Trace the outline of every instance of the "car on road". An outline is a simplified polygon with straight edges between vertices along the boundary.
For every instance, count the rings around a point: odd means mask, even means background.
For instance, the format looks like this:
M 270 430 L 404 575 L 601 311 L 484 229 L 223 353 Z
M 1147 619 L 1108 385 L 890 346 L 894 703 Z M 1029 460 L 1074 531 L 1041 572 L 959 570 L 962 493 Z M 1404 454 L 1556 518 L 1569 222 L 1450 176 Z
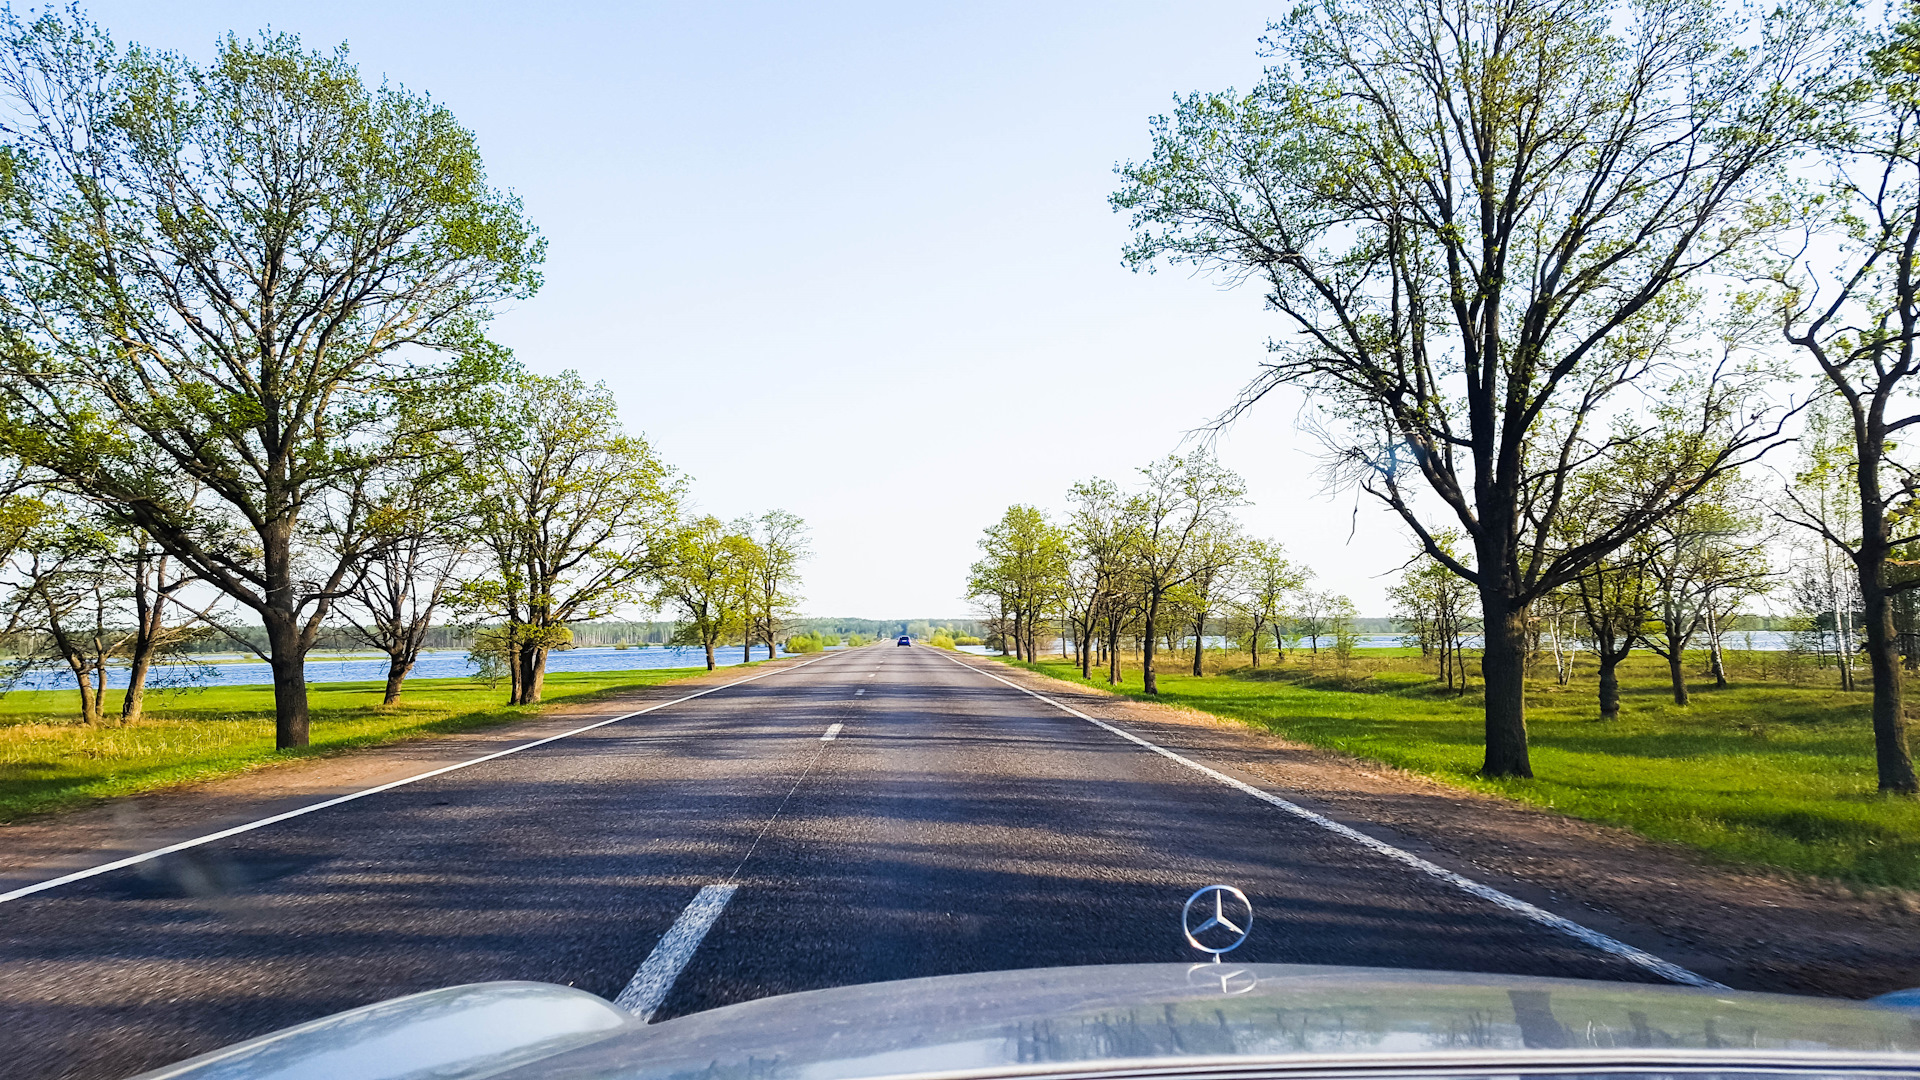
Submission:
M 1920 1077 L 1920 1011 L 1899 995 L 1859 1002 L 1685 987 L 1516 976 L 1296 965 L 1178 963 L 1014 970 L 859 985 L 769 997 L 651 1023 L 585 991 L 535 982 L 482 983 L 417 994 L 341 1013 L 146 1074 L 143 1080 L 287 1080 L 334 1077 L 356 1080 L 687 1080 L 740 1077 L 828 1080 L 1087 1080 L 1091 1078 L 1325 1078 L 1489 1080 L 1513 1076 L 1621 1080 L 1809 1080 Z
M 911 645 L 911 637 L 903 635 L 899 637 L 896 643 L 897 647 Z

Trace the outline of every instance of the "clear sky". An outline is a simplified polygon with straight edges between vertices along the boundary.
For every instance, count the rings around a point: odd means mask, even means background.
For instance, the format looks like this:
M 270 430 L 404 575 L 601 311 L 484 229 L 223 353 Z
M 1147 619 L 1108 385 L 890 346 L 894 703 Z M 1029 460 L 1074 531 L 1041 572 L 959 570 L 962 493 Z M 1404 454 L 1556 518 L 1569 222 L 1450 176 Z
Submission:
M 489 5 L 474 3 L 179 3 L 115 0 L 86 8 L 117 37 L 205 58 L 222 32 L 295 31 L 312 47 L 347 42 L 363 74 L 430 93 L 478 134 L 494 183 L 515 190 L 550 243 L 545 290 L 500 318 L 495 335 L 534 370 L 576 369 L 616 390 L 626 421 L 693 477 L 700 508 L 727 517 L 777 506 L 807 518 L 816 550 L 804 583 L 808 613 L 883 618 L 958 615 L 977 534 L 1013 501 L 1058 508 L 1071 482 L 1097 474 L 1123 481 L 1221 410 L 1253 374 L 1276 323 L 1252 288 L 1229 292 L 1179 271 L 1134 275 L 1119 262 L 1127 223 L 1107 207 L 1115 162 L 1145 155 L 1148 119 L 1179 92 L 1251 85 L 1261 72 L 1255 39 L 1284 3 L 1198 2 Z M 1322 492 L 1310 439 L 1295 431 L 1298 397 L 1268 402 L 1223 439 L 1221 458 L 1248 478 L 1254 503 L 1242 516 L 1250 531 L 1280 539 L 1369 616 L 1387 613 L 1382 591 L 1410 548 L 1394 520 L 1368 504 Z

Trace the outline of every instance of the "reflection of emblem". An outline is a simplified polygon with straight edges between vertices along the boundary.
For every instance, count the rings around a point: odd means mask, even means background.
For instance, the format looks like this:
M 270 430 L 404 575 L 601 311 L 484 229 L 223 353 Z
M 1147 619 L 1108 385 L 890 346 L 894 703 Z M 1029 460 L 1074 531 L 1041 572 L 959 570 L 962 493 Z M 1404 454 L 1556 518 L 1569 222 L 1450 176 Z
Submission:
M 1210 885 L 1195 892 L 1183 907 L 1183 931 L 1188 942 L 1198 950 L 1212 954 L 1215 962 L 1220 962 L 1220 955 L 1236 948 L 1246 940 L 1252 923 L 1251 903 L 1239 889 L 1224 885 Z
M 1206 986 L 1210 989 L 1216 984 L 1220 993 L 1226 996 L 1236 996 L 1250 992 L 1258 987 L 1258 977 L 1245 969 L 1237 967 L 1229 968 L 1217 963 L 1196 963 L 1189 966 L 1187 977 L 1189 985 L 1198 986 L 1203 978 Z

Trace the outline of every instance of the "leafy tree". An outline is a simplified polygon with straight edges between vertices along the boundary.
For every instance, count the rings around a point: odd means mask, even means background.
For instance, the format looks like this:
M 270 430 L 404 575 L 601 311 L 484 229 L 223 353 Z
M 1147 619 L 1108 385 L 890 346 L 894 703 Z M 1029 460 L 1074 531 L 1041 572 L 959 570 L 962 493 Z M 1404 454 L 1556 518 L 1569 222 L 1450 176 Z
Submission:
M 715 647 L 733 634 L 746 632 L 750 601 L 757 586 L 756 570 L 764 556 L 750 538 L 729 530 L 719 519 L 708 514 L 675 530 L 663 556 L 657 602 L 671 605 L 679 619 L 674 643 L 702 645 L 708 671 L 716 667 Z
M 1920 493 L 1920 468 L 1900 444 L 1899 435 L 1920 422 L 1912 400 L 1920 354 L 1920 122 L 1920 4 L 1907 0 L 1900 20 L 1869 44 L 1866 61 L 1845 98 L 1846 120 L 1826 146 L 1830 175 L 1825 192 L 1806 219 L 1806 245 L 1778 261 L 1773 275 L 1780 288 L 1780 323 L 1787 340 L 1812 357 L 1843 409 L 1851 494 L 1846 510 L 1800 501 L 1788 516 L 1846 555 L 1857 578 L 1873 692 L 1872 717 L 1880 791 L 1920 794 L 1910 748 L 1895 614 L 1899 595 L 1920 586 L 1920 578 L 1900 572 L 1896 552 L 1920 538 L 1904 508 Z M 1825 272 L 1837 243 L 1839 266 Z M 1851 675 L 1843 656 L 1843 681 Z
M 0 131 L 0 432 L 5 449 L 132 519 L 176 560 L 262 619 L 273 669 L 278 747 L 305 746 L 309 734 L 303 659 L 365 558 L 368 479 L 399 453 L 398 403 L 412 396 L 454 397 L 484 374 L 496 352 L 481 331 L 496 304 L 533 293 L 543 247 L 512 198 L 488 187 L 475 140 L 442 105 L 395 87 L 367 88 L 343 52 L 311 53 L 290 35 L 224 39 L 205 68 L 166 52 L 120 47 L 79 17 L 50 13 L 31 20 L 0 13 L 0 94 L 9 118 Z
M 774 659 L 776 641 L 796 612 L 799 599 L 793 591 L 799 584 L 798 565 L 810 555 L 807 545 L 807 528 L 802 518 L 777 508 L 754 519 L 735 523 L 734 530 L 753 541 L 756 558 L 751 574 L 752 582 L 746 619 L 749 652 L 754 637 L 766 645 L 768 659 Z
M 1035 660 L 1040 623 L 1057 608 L 1066 586 L 1069 546 L 1066 534 L 1034 506 L 1017 505 L 1008 508 L 1000 522 L 988 528 L 979 543 L 984 556 L 970 569 L 969 598 L 991 598 L 1008 622 L 1005 633 L 1009 635 L 1019 659 Z
M 1588 565 L 1568 588 L 1579 609 L 1588 639 L 1598 662 L 1598 705 L 1601 720 L 1617 720 L 1621 709 L 1618 667 L 1636 647 L 1645 644 L 1654 615 L 1655 595 L 1652 578 L 1645 569 L 1648 555 L 1644 544 L 1629 544 Z
M 1145 480 L 1144 489 L 1127 501 L 1134 552 L 1134 580 L 1140 595 L 1143 653 L 1143 688 L 1150 695 L 1158 692 L 1154 663 L 1157 633 L 1165 629 L 1161 612 L 1178 590 L 1186 586 L 1207 563 L 1196 557 L 1201 547 L 1226 526 L 1228 510 L 1244 502 L 1245 485 L 1239 476 L 1217 464 L 1207 453 L 1197 451 L 1184 458 L 1172 456 L 1140 470 Z
M 1219 271 L 1231 281 L 1255 276 L 1288 328 L 1272 342 L 1273 358 L 1228 418 L 1280 385 L 1301 385 L 1326 411 L 1340 473 L 1396 510 L 1434 559 L 1476 586 L 1484 618 L 1485 775 L 1530 776 L 1524 701 L 1530 606 L 1774 442 L 1779 425 L 1747 409 L 1764 376 L 1682 348 L 1702 307 L 1692 280 L 1750 242 L 1766 223 L 1744 211 L 1809 131 L 1816 10 L 1794 0 L 1749 29 L 1697 0 L 1642 0 L 1627 19 L 1607 0 L 1533 0 L 1464 6 L 1392 0 L 1308 0 L 1265 39 L 1273 64 L 1255 91 L 1189 95 L 1155 125 L 1150 159 L 1122 167 L 1115 208 L 1131 212 L 1138 235 L 1126 255 L 1137 267 L 1165 258 Z M 1621 392 L 1652 378 L 1678 388 L 1670 410 L 1690 419 L 1696 445 L 1586 544 L 1547 551 L 1571 469 L 1603 465 L 1632 442 L 1632 428 L 1596 434 L 1594 420 L 1621 411 Z M 1416 508 L 1414 482 L 1452 512 L 1474 562 L 1444 554 Z M 1751 30 L 1758 48 L 1733 48 L 1734 38 Z
M 1437 673 L 1447 687 L 1464 696 L 1467 681 L 1463 640 L 1470 624 L 1471 588 L 1466 582 L 1443 565 L 1427 557 L 1423 548 L 1402 575 L 1401 582 L 1387 593 L 1395 607 L 1394 616 L 1409 633 L 1412 643 L 1437 662 Z M 1441 549 L 1459 558 L 1460 535 L 1455 530 L 1440 530 L 1434 536 Z
M 1230 606 L 1240 590 L 1239 573 L 1244 541 L 1235 522 L 1223 521 L 1212 531 L 1197 538 L 1190 555 L 1190 568 L 1186 583 L 1174 594 L 1192 629 L 1194 643 L 1192 673 L 1197 677 L 1204 674 L 1202 663 L 1206 630 L 1210 621 L 1222 608 Z
M 407 456 L 379 494 L 370 499 L 365 532 L 368 550 L 367 558 L 339 610 L 353 636 L 389 657 L 383 704 L 397 703 L 405 680 L 416 663 L 438 614 L 456 589 L 475 541 L 477 477 L 470 464 L 478 440 L 427 437 L 432 443 Z
M 1714 622 L 1716 598 L 1739 597 L 1765 587 L 1770 574 L 1762 545 L 1752 539 L 1755 522 L 1740 509 L 1729 476 L 1717 483 L 1700 499 L 1661 521 L 1646 537 L 1643 571 L 1650 579 L 1656 622 L 1645 636 L 1647 647 L 1668 661 L 1672 700 L 1683 707 L 1691 702 L 1683 666 L 1685 650 Z
M 1247 542 L 1242 555 L 1243 588 L 1238 609 L 1249 622 L 1251 663 L 1256 670 L 1259 666 L 1260 644 L 1264 633 L 1272 636 L 1281 661 L 1285 659 L 1285 622 L 1292 600 L 1304 587 L 1312 572 L 1308 568 L 1295 564 L 1285 556 L 1283 545 L 1277 541 L 1254 539 Z
M 1069 494 L 1073 504 L 1067 529 L 1073 560 L 1072 588 L 1078 617 L 1084 620 L 1086 640 L 1081 649 L 1082 675 L 1090 679 L 1094 636 L 1101 633 L 1107 660 L 1109 685 L 1121 683 L 1120 641 L 1138 609 L 1136 580 L 1137 523 L 1128 511 L 1128 503 L 1113 482 L 1096 479 L 1074 485 Z
M 481 573 L 463 584 L 455 601 L 460 607 L 504 622 L 510 654 L 511 702 L 526 705 L 540 701 L 548 650 L 571 640 L 567 623 L 600 618 L 641 597 L 667 558 L 658 548 L 671 539 L 684 484 L 643 439 L 621 430 L 616 403 L 603 384 L 589 386 L 574 372 L 552 377 L 522 372 L 491 392 L 486 414 L 495 417 L 488 444 L 475 453 L 479 465 L 477 547 L 486 561 Z

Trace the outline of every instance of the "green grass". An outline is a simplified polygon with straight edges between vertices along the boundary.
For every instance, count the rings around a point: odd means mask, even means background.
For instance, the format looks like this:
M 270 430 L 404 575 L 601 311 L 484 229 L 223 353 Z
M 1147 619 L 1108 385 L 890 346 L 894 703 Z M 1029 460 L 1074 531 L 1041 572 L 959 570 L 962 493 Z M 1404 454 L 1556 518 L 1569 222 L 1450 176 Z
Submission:
M 0 696 L 0 823 L 85 803 L 230 775 L 267 764 L 421 737 L 481 728 L 537 714 L 542 707 L 501 705 L 507 691 L 463 678 L 408 681 L 400 701 L 390 708 L 381 704 L 384 682 L 319 683 L 309 686 L 311 746 L 302 750 L 275 751 L 271 686 L 221 687 L 147 695 L 147 717 L 129 726 L 82 726 L 68 719 L 78 711 L 76 691 L 17 691 Z M 704 674 L 704 669 L 653 669 L 596 673 L 550 673 L 545 680 L 545 704 L 584 703 L 633 688 Z M 108 713 L 118 711 L 120 693 L 109 692 Z
M 1391 657 L 1388 650 L 1368 650 L 1343 672 L 1325 659 L 1315 669 L 1299 662 L 1254 672 L 1241 668 L 1199 678 L 1176 672 L 1159 676 L 1162 701 L 1253 724 L 1286 737 L 1692 847 L 1729 861 L 1757 864 L 1864 885 L 1920 888 L 1920 800 L 1877 795 L 1867 693 L 1841 693 L 1827 674 L 1820 685 L 1792 685 L 1743 675 L 1736 653 L 1731 687 L 1715 691 L 1709 679 L 1694 681 L 1691 706 L 1672 705 L 1664 660 L 1632 659 L 1623 671 L 1623 715 L 1617 722 L 1599 721 L 1593 672 L 1585 668 L 1568 688 L 1537 680 L 1531 685 L 1528 704 L 1533 780 L 1490 781 L 1476 776 L 1484 747 L 1480 694 L 1454 698 L 1416 660 Z M 1078 683 L 1078 670 L 1064 661 L 1024 666 Z M 1136 664 L 1119 691 L 1145 701 Z M 1094 687 L 1109 689 L 1097 671 Z

